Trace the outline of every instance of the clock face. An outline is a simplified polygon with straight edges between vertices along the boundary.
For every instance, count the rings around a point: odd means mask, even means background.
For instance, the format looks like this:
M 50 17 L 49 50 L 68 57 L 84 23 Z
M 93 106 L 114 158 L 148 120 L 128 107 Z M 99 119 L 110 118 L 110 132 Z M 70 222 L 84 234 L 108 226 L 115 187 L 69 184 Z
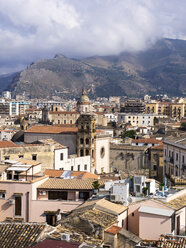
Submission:
M 102 159 L 105 155 L 105 148 L 103 146 L 100 150 L 100 155 Z

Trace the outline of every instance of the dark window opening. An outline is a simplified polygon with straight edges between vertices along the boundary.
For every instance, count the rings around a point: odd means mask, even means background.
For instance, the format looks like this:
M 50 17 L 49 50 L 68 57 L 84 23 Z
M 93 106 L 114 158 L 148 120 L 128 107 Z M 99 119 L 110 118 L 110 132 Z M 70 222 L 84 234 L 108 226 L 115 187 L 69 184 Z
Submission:
M 48 199 L 51 200 L 67 200 L 67 192 L 65 191 L 50 191 L 48 192 L 49 194 Z
M 83 144 L 84 142 L 83 138 L 80 139 L 80 144 Z
M 21 206 L 22 208 L 21 203 L 21 196 L 15 196 L 15 215 L 17 216 L 21 216 Z
M 37 160 L 37 155 L 35 154 L 32 155 L 32 160 L 36 160 L 35 161 Z
M 82 199 L 86 201 L 89 197 L 89 192 L 79 192 L 79 199 Z
M 60 160 L 63 160 L 63 153 L 61 153 L 60 156 Z
M 86 138 L 86 144 L 89 144 L 89 140 L 90 139 Z
M 81 157 L 85 155 L 84 154 L 83 149 L 80 150 L 80 155 Z
M 86 150 L 86 156 L 90 155 L 89 154 L 89 150 L 87 148 Z

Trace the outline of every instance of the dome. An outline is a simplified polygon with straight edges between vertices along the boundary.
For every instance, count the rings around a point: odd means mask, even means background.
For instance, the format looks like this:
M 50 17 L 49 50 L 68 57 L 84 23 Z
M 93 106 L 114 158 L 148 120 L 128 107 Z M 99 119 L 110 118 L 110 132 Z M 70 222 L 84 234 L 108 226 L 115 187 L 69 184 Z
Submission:
M 91 102 L 90 101 L 87 95 L 86 94 L 85 89 L 83 89 L 82 92 L 82 94 L 79 100 L 78 101 L 80 104 L 87 103 Z

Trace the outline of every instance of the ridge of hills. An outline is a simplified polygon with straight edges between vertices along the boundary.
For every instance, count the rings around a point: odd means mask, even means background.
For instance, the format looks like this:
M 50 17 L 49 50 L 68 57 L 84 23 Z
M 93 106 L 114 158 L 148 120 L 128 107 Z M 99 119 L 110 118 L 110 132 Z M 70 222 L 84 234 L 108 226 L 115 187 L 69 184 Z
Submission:
M 112 96 L 120 96 L 124 95 L 131 96 L 142 96 L 145 94 L 167 94 L 171 96 L 184 96 L 186 93 L 186 41 L 182 40 L 167 39 L 163 39 L 156 42 L 152 47 L 147 50 L 139 52 L 124 52 L 117 55 L 101 56 L 97 56 L 81 59 L 73 59 L 65 57 L 61 54 L 57 54 L 53 59 L 44 59 L 35 62 L 28 66 L 27 69 L 15 74 L 11 82 L 6 88 L 11 91 L 13 96 L 17 94 L 22 95 L 24 91 L 26 96 L 32 98 L 50 98 L 53 96 L 59 96 L 65 98 L 71 98 L 78 97 L 83 87 L 87 90 L 89 97 L 103 96 L 107 97 Z

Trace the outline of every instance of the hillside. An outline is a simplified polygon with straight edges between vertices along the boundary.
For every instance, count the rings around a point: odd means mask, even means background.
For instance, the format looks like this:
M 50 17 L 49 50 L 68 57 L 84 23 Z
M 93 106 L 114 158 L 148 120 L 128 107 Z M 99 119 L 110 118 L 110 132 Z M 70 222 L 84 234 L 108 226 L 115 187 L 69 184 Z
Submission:
M 122 53 L 118 55 L 106 56 L 96 56 L 80 60 L 68 58 L 60 54 L 56 55 L 53 59 L 47 59 L 34 62 L 26 69 L 16 75 L 13 80 L 9 88 L 13 93 L 13 95 L 25 92 L 27 96 L 32 98 L 36 97 L 41 98 L 49 98 L 54 95 L 58 95 L 64 97 L 77 97 L 80 93 L 82 86 L 86 88 L 90 96 L 94 97 L 97 96 L 126 95 L 131 96 L 141 96 L 147 93 L 153 94 L 166 93 L 170 95 L 182 95 L 186 93 L 186 41 L 178 40 L 163 39 L 157 42 L 152 48 L 142 52 L 134 53 Z

